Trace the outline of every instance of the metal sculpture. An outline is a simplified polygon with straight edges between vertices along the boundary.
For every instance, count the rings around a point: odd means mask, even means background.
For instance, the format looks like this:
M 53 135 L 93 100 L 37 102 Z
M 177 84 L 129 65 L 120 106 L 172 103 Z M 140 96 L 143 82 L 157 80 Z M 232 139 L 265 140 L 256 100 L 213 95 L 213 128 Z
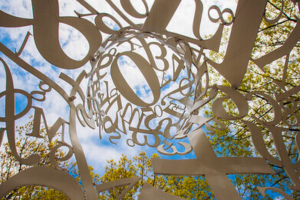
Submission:
M 291 109 L 286 109 L 282 103 L 300 91 L 299 85 L 289 90 L 283 88 L 283 93 L 276 94 L 274 98 L 258 91 L 245 95 L 237 90 L 241 83 L 250 60 L 262 69 L 266 65 L 281 57 L 286 56 L 286 69 L 289 61 L 289 54 L 300 38 L 298 23 L 283 46 L 257 59 L 252 59 L 251 54 L 262 18 L 272 24 L 280 19 L 271 20 L 265 17 L 267 0 L 239 0 L 235 13 L 228 8 L 223 10 L 216 6 L 209 7 L 209 11 L 214 10 L 220 15 L 216 19 L 209 14 L 209 19 L 215 23 L 220 23 L 216 33 L 209 39 L 202 38 L 199 31 L 202 18 L 203 2 L 194 0 L 195 7 L 192 30 L 194 38 L 168 31 L 167 27 L 182 0 L 155 0 L 151 8 L 142 0 L 146 13 L 140 13 L 135 9 L 130 0 L 120 0 L 122 11 L 112 0 L 105 0 L 127 24 L 122 24 L 113 16 L 106 13 L 100 13 L 84 0 L 76 0 L 91 13 L 82 14 L 75 11 L 78 17 L 60 17 L 58 0 L 32 0 L 33 19 L 27 19 L 13 16 L 0 10 L 0 27 L 10 27 L 33 26 L 33 33 L 28 33 L 18 52 L 14 52 L 0 42 L 0 52 L 20 67 L 40 80 L 39 89 L 29 92 L 15 88 L 10 66 L 0 57 L 6 75 L 6 89 L 0 93 L 0 98 L 5 98 L 5 112 L 0 119 L 4 126 L 0 130 L 1 141 L 5 134 L 8 138 L 10 148 L 15 158 L 20 162 L 34 167 L 23 171 L 0 185 L 0 197 L 17 188 L 26 185 L 40 185 L 54 188 L 63 192 L 72 199 L 97 199 L 99 192 L 119 186 L 130 185 L 118 198 L 119 199 L 137 182 L 138 178 L 126 179 L 95 186 L 90 176 L 89 169 L 76 130 L 76 121 L 92 129 L 99 128 L 99 135 L 110 134 L 109 140 L 113 143 L 126 135 L 128 146 L 145 145 L 157 148 L 158 152 L 167 155 L 185 155 L 193 150 L 198 159 L 182 160 L 173 160 L 157 159 L 153 160 L 154 172 L 158 174 L 183 175 L 202 175 L 206 177 L 217 199 L 241 199 L 226 174 L 272 174 L 273 172 L 266 161 L 283 167 L 292 181 L 294 190 L 300 191 L 299 164 L 290 162 L 281 133 L 291 126 L 286 115 L 295 115 L 294 111 L 299 108 L 295 102 Z M 46 127 L 50 142 L 60 127 L 68 124 L 71 144 L 66 143 L 63 138 L 50 154 L 52 167 L 33 166 L 40 161 L 40 155 L 33 154 L 23 159 L 16 150 L 15 124 L 17 119 L 24 117 L 30 110 L 34 112 L 33 132 L 28 137 L 39 137 L 41 118 L 45 119 L 43 108 L 32 105 L 34 101 L 43 102 L 51 90 L 57 91 L 69 106 L 69 121 L 58 118 L 51 128 Z M 222 120 L 237 120 L 244 119 L 243 123 L 250 129 L 255 147 L 264 158 L 234 157 L 217 157 L 203 130 L 204 125 L 213 134 L 216 129 L 225 129 Z M 29 37 L 33 37 L 37 48 L 44 59 L 58 68 L 69 70 L 77 69 L 90 61 L 91 71 L 83 70 L 77 78 L 73 79 L 62 72 L 59 77 L 73 87 L 69 93 L 63 88 L 44 74 L 26 62 L 20 56 Z M 75 60 L 66 55 L 59 43 L 59 33 L 58 28 L 60 23 L 66 24 L 80 31 L 88 41 L 89 47 L 87 55 L 82 60 Z M 274 119 L 268 122 L 255 118 L 257 124 L 243 118 L 249 111 L 248 107 L 255 95 L 263 96 L 274 110 Z M 226 26 L 232 26 L 227 50 L 222 62 L 217 63 L 206 56 L 204 50 L 219 51 L 223 31 Z M 67 173 L 59 169 L 57 162 L 69 160 L 74 155 L 77 161 L 83 188 Z M 140 195 L 140 199 L 175 199 L 175 197 L 146 184 Z M 273 136 L 280 159 L 273 157 L 266 148 L 261 133 L 260 127 L 268 129 Z M 215 85 L 210 87 L 207 65 L 212 66 L 227 80 L 230 86 Z M 120 65 L 133 66 L 145 83 L 143 86 L 136 86 L 124 76 L 126 68 Z M 15 94 L 23 95 L 27 101 L 27 105 L 20 114 L 15 114 Z M 231 99 L 235 104 L 239 115 L 232 115 L 225 110 L 222 103 L 224 99 Z M 213 117 L 200 116 L 199 111 L 212 101 Z M 68 153 L 64 158 L 56 158 L 55 151 L 61 147 L 67 147 Z M 112 28 L 106 25 L 103 18 L 110 18 L 119 28 Z M 259 188 L 262 194 L 267 190 L 275 190 L 289 198 L 284 192 L 275 188 Z M 139 92 L 139 87 L 145 87 L 149 92 L 144 99 Z M 129 19 L 133 17 L 144 20 L 143 24 L 136 24 Z M 81 82 L 88 82 L 87 93 L 81 86 Z M 85 16 L 96 16 L 93 22 L 84 19 Z M 230 15 L 230 21 L 223 18 L 223 13 Z M 110 36 L 104 41 L 103 34 Z M 177 150 L 178 145 L 185 150 Z M 296 140 L 299 146 L 299 135 Z M 218 128 L 210 124 L 218 124 Z M 220 93 L 226 94 L 220 97 Z

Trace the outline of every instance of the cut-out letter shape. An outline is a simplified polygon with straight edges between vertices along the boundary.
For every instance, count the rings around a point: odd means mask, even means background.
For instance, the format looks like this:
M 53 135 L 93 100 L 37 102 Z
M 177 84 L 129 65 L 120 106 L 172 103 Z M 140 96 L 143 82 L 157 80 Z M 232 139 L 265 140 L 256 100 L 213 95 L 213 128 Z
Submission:
M 0 10 L 0 26 L 5 27 L 18 27 L 22 26 L 33 25 L 33 34 L 36 45 L 38 49 L 41 54 L 47 61 L 56 66 L 61 68 L 68 69 L 74 69 L 83 66 L 93 55 L 98 49 L 102 41 L 102 37 L 96 26 L 87 20 L 81 18 L 73 17 L 59 17 L 59 9 L 58 0 L 32 0 L 32 6 L 34 19 L 29 19 L 21 18 L 10 15 Z M 66 24 L 76 29 L 82 33 L 87 40 L 89 44 L 89 50 L 86 55 L 83 59 L 78 61 L 73 59 L 66 55 L 61 46 L 59 40 L 59 26 L 60 22 Z
M 178 197 L 171 194 L 167 193 L 152 186 L 146 182 L 143 187 L 140 195 L 138 199 L 141 200 L 175 200 L 183 200 L 183 198 Z
M 202 129 L 198 129 L 188 134 L 189 140 L 194 150 L 197 159 L 172 160 L 162 159 L 153 159 L 153 168 L 155 174 L 174 175 L 194 175 L 196 176 L 203 175 L 206 179 L 218 200 L 225 200 L 232 199 L 230 200 L 241 199 L 234 186 L 227 176 L 229 174 L 275 174 L 263 158 L 245 157 L 217 157 L 210 143 Z

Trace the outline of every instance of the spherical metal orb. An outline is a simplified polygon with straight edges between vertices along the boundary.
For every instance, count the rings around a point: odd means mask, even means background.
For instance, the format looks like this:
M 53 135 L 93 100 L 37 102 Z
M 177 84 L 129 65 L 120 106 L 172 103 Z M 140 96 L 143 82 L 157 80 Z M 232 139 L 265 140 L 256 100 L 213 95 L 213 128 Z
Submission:
M 138 145 L 147 145 L 153 147 L 157 147 L 162 151 L 162 140 L 166 146 L 174 143 L 167 142 L 177 139 L 181 139 L 185 137 L 184 133 L 191 129 L 191 125 L 186 123 L 191 111 L 187 105 L 194 101 L 195 91 L 195 75 L 193 72 L 192 57 L 190 48 L 188 44 L 175 38 L 169 38 L 165 36 L 148 33 L 144 33 L 132 30 L 127 30 L 117 35 L 113 35 L 106 40 L 95 56 L 95 64 L 89 76 L 88 93 L 88 97 L 91 102 L 96 117 L 106 133 L 115 133 L 109 139 L 114 143 L 113 139 L 119 139 L 123 135 L 128 135 L 127 144 L 131 146 Z M 181 145 L 189 146 L 181 141 Z M 191 150 L 190 145 L 187 149 Z

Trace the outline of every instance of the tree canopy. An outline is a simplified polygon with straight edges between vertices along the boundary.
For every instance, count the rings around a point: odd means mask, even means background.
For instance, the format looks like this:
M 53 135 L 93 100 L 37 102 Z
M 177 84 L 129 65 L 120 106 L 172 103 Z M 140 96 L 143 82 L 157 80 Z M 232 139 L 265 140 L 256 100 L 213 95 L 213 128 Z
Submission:
M 299 175 L 293 176 L 289 170 L 285 165 L 294 165 L 296 170 L 299 158 L 299 142 L 297 142 L 297 135 L 300 129 L 299 122 L 299 86 L 300 82 L 299 73 L 299 40 L 292 50 L 264 66 L 260 66 L 261 59 L 278 49 L 283 48 L 288 39 L 296 28 L 299 14 L 299 1 L 293 1 L 285 0 L 281 1 L 273 0 L 269 0 L 267 4 L 265 15 L 260 26 L 246 73 L 241 84 L 237 89 L 245 97 L 250 101 L 248 114 L 241 119 L 231 120 L 221 120 L 226 130 L 220 130 L 216 129 L 213 135 L 207 134 L 215 150 L 219 156 L 242 156 L 246 157 L 259 156 L 266 156 L 268 163 L 275 172 L 275 175 L 236 175 L 231 177 L 242 198 L 258 199 L 262 197 L 256 186 L 265 186 L 278 188 L 289 193 L 292 197 L 296 199 L 300 197 L 300 187 L 290 187 L 292 184 L 296 185 L 299 180 Z M 233 116 L 239 116 L 239 111 L 234 102 L 229 98 L 224 98 L 223 105 L 227 113 Z M 221 84 L 230 87 L 230 83 L 221 78 L 220 74 L 211 67 L 209 67 L 210 73 L 215 75 L 210 77 L 210 84 Z M 226 52 L 222 51 L 221 53 L 210 52 L 209 56 L 215 60 L 221 61 Z M 255 136 L 262 138 L 265 149 L 259 147 Z M 211 110 L 212 102 L 206 110 L 206 116 L 213 116 Z M 282 136 L 278 138 L 274 133 L 275 128 L 280 128 Z M 224 45 L 228 42 L 229 30 L 225 30 Z M 291 95 L 281 98 L 282 94 L 286 94 L 290 91 L 294 91 Z M 279 148 L 279 144 L 285 146 L 286 152 Z M 219 97 L 226 97 L 225 93 L 221 93 Z M 284 157 L 289 159 L 283 161 Z
M 133 157 L 133 159 L 128 159 L 126 155 L 122 155 L 119 161 L 112 160 L 108 160 L 104 175 L 100 177 L 99 182 L 101 183 L 105 183 L 125 178 L 139 177 L 141 178 L 135 186 L 128 192 L 127 192 L 123 199 L 136 199 L 138 196 L 145 182 L 149 183 L 151 185 L 168 193 L 187 199 L 210 199 L 214 197 L 204 177 L 198 176 L 177 176 L 159 175 L 155 175 L 152 168 L 152 159 L 159 158 L 159 154 L 154 154 L 149 158 L 143 150 L 138 156 Z M 124 187 L 120 187 L 113 190 L 106 191 L 100 194 L 99 199 L 115 199 L 124 189 Z
M 248 114 L 240 119 L 228 120 L 218 119 L 220 123 L 206 124 L 206 133 L 218 157 L 264 157 L 275 172 L 275 175 L 230 175 L 230 179 L 234 184 L 240 196 L 244 199 L 260 199 L 263 197 L 258 187 L 275 187 L 284 191 L 294 198 L 300 198 L 299 170 L 299 138 L 298 134 L 300 130 L 300 98 L 299 55 L 300 51 L 299 40 L 290 52 L 283 55 L 264 66 L 260 66 L 261 59 L 277 49 L 284 47 L 289 37 L 297 27 L 299 19 L 299 1 L 293 0 L 268 0 L 265 15 L 260 26 L 246 73 L 240 85 L 235 89 L 250 102 Z M 131 160 L 124 154 L 118 162 L 114 160 L 109 160 L 103 176 L 96 175 L 90 166 L 91 175 L 95 184 L 102 184 L 126 178 L 140 177 L 141 178 L 126 194 L 124 199 L 135 199 L 139 194 L 145 182 L 171 194 L 187 199 L 213 199 L 214 196 L 204 176 L 175 176 L 157 175 L 153 173 L 151 160 L 159 157 L 156 153 L 149 158 L 144 151 Z M 38 166 L 51 166 L 49 155 L 57 141 L 48 141 L 44 130 L 40 131 L 42 138 L 31 139 L 24 136 L 30 134 L 32 127 L 32 121 L 23 126 L 17 128 L 17 132 L 19 136 L 16 146 L 19 155 L 24 158 L 33 153 L 39 153 L 42 159 Z M 58 191 L 38 186 L 20 188 L 8 194 L 4 199 L 49 199 L 53 198 L 66 199 L 64 195 Z M 1 171 L 0 184 L 12 176 L 28 167 L 16 160 L 12 154 L 8 144 L 4 142 L 0 161 Z M 239 110 L 233 100 L 224 92 L 220 92 L 215 98 L 223 98 L 222 104 L 226 112 L 232 116 L 239 116 Z M 216 84 L 229 87 L 234 87 L 213 68 L 208 64 L 210 90 Z M 69 161 L 57 163 L 60 168 L 67 171 L 80 182 L 79 173 L 74 162 Z M 100 191 L 99 199 L 115 199 L 127 186 L 105 191 Z M 215 61 L 222 61 L 226 52 L 222 51 L 218 53 L 210 51 L 205 55 Z M 206 117 L 213 117 L 212 107 L 215 99 L 204 108 Z M 224 50 L 229 39 L 230 30 L 226 29 L 224 33 Z M 63 157 L 66 153 L 61 150 L 56 150 L 57 157 Z M 276 133 L 275 128 L 281 131 Z M 214 127 L 213 133 L 210 126 Z
M 49 142 L 44 128 L 41 129 L 41 138 L 34 138 L 26 136 L 32 132 L 33 125 L 33 121 L 31 121 L 22 126 L 16 128 L 16 132 L 18 135 L 18 141 L 16 145 L 17 151 L 21 158 L 26 158 L 30 155 L 35 154 L 39 154 L 42 158 L 38 166 L 51 166 L 50 157 L 50 153 L 53 148 L 56 144 L 58 140 L 53 140 Z M 2 199 L 68 199 L 64 194 L 59 191 L 49 188 L 38 186 L 24 186 L 9 193 Z M 18 161 L 13 155 L 8 143 L 3 143 L 2 148 L 0 152 L 0 183 L 4 182 L 16 174 L 30 167 Z M 73 163 L 71 162 L 58 162 L 60 168 L 65 170 L 69 170 Z M 65 154 L 64 150 L 58 149 L 56 153 L 58 157 L 63 157 Z

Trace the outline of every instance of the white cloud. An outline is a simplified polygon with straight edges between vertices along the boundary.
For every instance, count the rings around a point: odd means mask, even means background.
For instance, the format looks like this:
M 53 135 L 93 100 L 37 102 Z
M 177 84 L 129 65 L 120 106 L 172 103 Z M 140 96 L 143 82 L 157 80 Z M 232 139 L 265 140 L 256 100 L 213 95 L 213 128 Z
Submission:
M 138 147 L 131 148 L 127 146 L 126 141 L 129 136 L 123 135 L 118 145 L 108 145 L 110 135 L 103 133 L 103 140 L 98 139 L 98 130 L 92 130 L 88 127 L 84 128 L 78 125 L 78 135 L 80 139 L 89 163 L 103 169 L 107 159 L 118 159 L 123 152 L 132 157 L 138 153 L 142 148 Z M 37 70 L 43 73 L 62 88 L 69 94 L 71 90 L 70 84 L 59 78 L 59 74 L 63 72 L 75 80 L 80 73 L 84 68 L 88 72 L 90 68 L 89 62 L 81 68 L 72 71 L 58 68 L 50 65 L 37 50 L 32 35 L 27 42 L 23 52 L 20 57 L 30 64 Z M 67 55 L 74 59 L 79 60 L 85 57 L 89 47 L 88 43 L 81 33 L 71 27 L 64 24 L 59 24 L 59 39 L 63 49 Z M 192 23 L 195 10 L 194 0 L 183 0 L 168 27 L 169 30 L 187 35 L 194 38 L 192 31 Z M 34 105 L 43 107 L 47 119 L 48 125 L 52 125 L 59 116 L 68 121 L 69 110 L 66 102 L 56 91 L 47 93 L 45 102 L 34 102 Z M 15 87 L 28 91 L 38 90 L 39 79 L 26 72 L 9 59 L 3 56 L 14 75 L 13 76 Z M 28 26 L 20 28 L 0 28 L 0 40 L 12 50 L 20 48 L 28 31 L 33 33 L 32 26 Z M 0 9 L 12 15 L 25 18 L 32 18 L 31 0 L 6 0 L 1 2 Z M 138 75 L 136 69 L 128 66 L 122 75 L 130 82 L 134 84 L 131 88 L 135 88 L 139 86 L 142 99 L 148 99 L 151 94 L 146 92 L 141 85 L 147 85 L 144 77 L 140 74 Z M 74 9 L 80 13 L 88 13 L 90 12 L 75 0 L 60 0 L 60 16 L 76 16 Z M 208 1 L 204 1 L 205 9 L 204 16 L 206 16 L 201 27 L 203 36 L 214 32 L 211 29 L 212 23 L 207 21 L 207 15 L 208 5 L 212 5 L 211 2 L 219 4 L 222 9 L 229 7 L 234 8 L 233 4 L 234 0 L 221 1 Z M 100 12 L 109 13 L 122 23 L 125 27 L 129 25 L 104 1 L 96 0 L 88 0 L 87 2 Z M 168 88 L 162 91 L 162 96 L 178 88 L 179 82 L 177 81 Z M 1 65 L 0 70 L 0 79 L 1 83 L 6 81 L 3 68 Z M 143 23 L 145 19 L 135 19 L 131 16 L 127 17 L 135 23 Z M 84 93 L 86 93 L 87 83 L 87 79 L 85 79 L 81 86 Z M 157 48 L 150 48 L 155 55 L 160 55 L 160 50 Z M 123 45 L 118 48 L 120 52 L 124 51 L 129 46 Z M 3 112 L 3 99 L 0 99 L 0 112 Z M 0 92 L 5 90 L 5 85 L 0 83 Z M 170 69 L 167 73 L 172 74 L 172 61 L 170 61 Z M 171 96 L 179 99 L 181 95 L 177 93 Z M 74 102 L 77 103 L 81 101 L 78 95 Z M 85 18 L 91 21 L 95 18 L 91 16 Z M 152 120 L 153 127 L 159 120 Z M 153 3 L 154 0 L 149 1 L 149 9 Z M 19 125 L 27 120 L 18 120 Z M 143 8 L 138 8 L 139 12 L 143 12 Z M 114 1 L 119 8 L 119 1 Z M 187 76 L 183 71 L 180 76 Z M 113 87 L 110 79 L 109 88 Z M 159 74 L 160 82 L 163 75 Z M 108 23 L 111 28 L 113 23 Z M 138 7 L 143 5 L 134 4 Z M 165 113 L 161 118 L 166 117 Z M 145 52 L 140 53 L 145 56 Z M 124 99 L 124 104 L 128 101 Z M 170 59 L 170 53 L 167 58 Z
M 59 28 L 59 33 L 60 43 L 65 53 L 71 58 L 75 60 L 82 60 L 86 55 L 88 53 L 89 47 L 88 41 L 85 38 L 79 31 L 66 24 L 60 23 Z
M 31 0 L 3 0 L 1 3 L 1 10 L 3 10 L 7 13 L 12 15 L 24 18 L 32 18 L 33 14 L 31 7 L 32 7 L 31 2 Z

